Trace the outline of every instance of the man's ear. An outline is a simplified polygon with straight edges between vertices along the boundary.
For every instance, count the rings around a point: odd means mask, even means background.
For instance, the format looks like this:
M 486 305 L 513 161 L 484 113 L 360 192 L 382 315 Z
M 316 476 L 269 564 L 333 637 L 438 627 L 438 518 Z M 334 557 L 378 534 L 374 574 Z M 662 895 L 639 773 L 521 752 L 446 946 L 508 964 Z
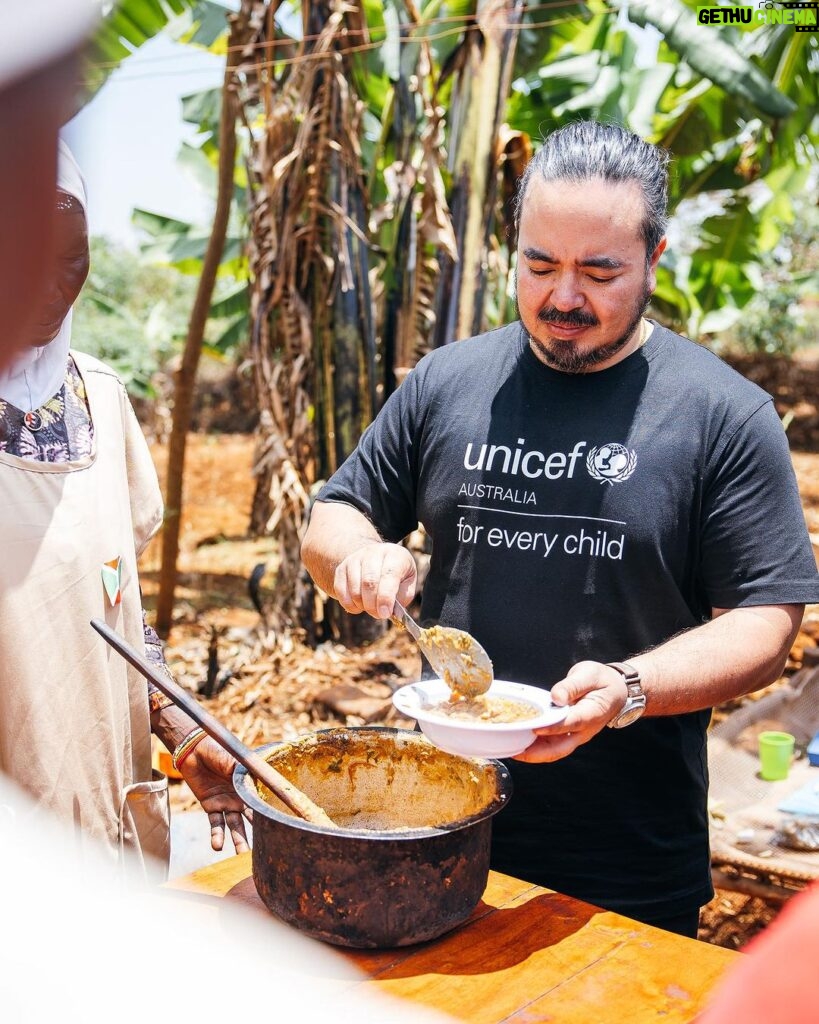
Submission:
M 649 288 L 652 293 L 656 286 L 656 269 L 660 259 L 667 246 L 667 237 L 664 236 L 657 245 L 650 258 L 647 271 Z
M 661 257 L 667 246 L 667 237 L 663 236 L 656 247 L 650 258 L 650 267 L 652 270 L 656 268 Z

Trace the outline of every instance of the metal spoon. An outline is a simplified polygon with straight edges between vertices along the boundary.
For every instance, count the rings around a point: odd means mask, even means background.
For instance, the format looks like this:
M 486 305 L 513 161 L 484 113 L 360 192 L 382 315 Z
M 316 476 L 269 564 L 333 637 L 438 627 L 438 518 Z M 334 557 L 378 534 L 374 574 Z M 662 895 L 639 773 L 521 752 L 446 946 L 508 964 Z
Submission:
M 250 776 L 262 783 L 277 796 L 298 816 L 311 823 L 332 828 L 337 827 L 322 808 L 317 805 L 258 754 L 245 745 L 180 686 L 158 670 L 145 658 L 104 622 L 93 618 L 90 624 L 116 651 L 184 711 L 212 738 L 247 769 Z
M 454 698 L 474 699 L 488 690 L 493 680 L 493 665 L 487 653 L 474 637 L 462 630 L 446 626 L 435 626 L 425 629 L 420 627 L 401 604 L 395 601 L 392 620 L 405 627 L 416 642 L 437 676 L 446 682 L 452 691 Z

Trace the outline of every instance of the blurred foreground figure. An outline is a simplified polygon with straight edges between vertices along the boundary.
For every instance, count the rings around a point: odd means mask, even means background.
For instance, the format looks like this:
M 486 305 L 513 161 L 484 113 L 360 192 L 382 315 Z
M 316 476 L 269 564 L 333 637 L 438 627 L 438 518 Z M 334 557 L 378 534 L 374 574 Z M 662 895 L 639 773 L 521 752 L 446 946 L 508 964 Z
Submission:
M 99 3 L 89 0 L 26 0 L 7 13 L 0 39 L 0 183 L 0 207 L 4 225 L 0 237 L 0 307 L 5 325 L 0 342 L 0 369 L 7 365 L 23 342 L 26 328 L 31 324 L 42 284 L 51 259 L 54 224 L 53 190 L 56 174 L 57 132 L 71 114 L 77 73 L 77 51 L 99 15 Z
M 731 970 L 716 991 L 711 1005 L 697 1020 L 697 1024 L 779 1024 L 806 1024 L 817 1019 L 816 973 L 819 962 L 819 883 L 814 883 L 810 888 L 794 897 L 775 920 L 749 944 L 746 950 L 747 956 Z
M 362 976 L 332 948 L 306 938 L 274 917 L 250 911 L 227 898 L 218 901 L 190 898 L 189 894 L 128 889 L 104 858 L 87 851 L 79 858 L 70 833 L 53 819 L 37 819 L 26 795 L 0 776 L 0 872 L 4 878 L 3 923 L 7 936 L 0 975 L 0 1003 L 3 1020 L 20 1024 L 38 1024 L 52 1020 L 65 1024 L 143 1024 L 154 1017 L 172 1022 L 208 1021 L 225 1014 L 237 996 L 249 996 L 265 1019 L 362 1024 L 372 1021 L 388 1024 L 445 1024 L 450 1018 L 365 988 Z

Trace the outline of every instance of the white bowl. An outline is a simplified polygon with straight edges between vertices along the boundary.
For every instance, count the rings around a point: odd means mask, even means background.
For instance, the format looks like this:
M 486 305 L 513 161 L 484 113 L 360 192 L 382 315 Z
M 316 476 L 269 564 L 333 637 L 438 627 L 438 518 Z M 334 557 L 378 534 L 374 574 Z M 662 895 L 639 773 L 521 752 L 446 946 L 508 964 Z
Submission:
M 524 684 L 495 679 L 486 695 L 492 697 L 504 697 L 522 700 L 537 706 L 538 711 L 532 718 L 508 723 L 481 721 L 468 721 L 444 717 L 429 710 L 450 698 L 451 692 L 447 683 L 439 679 L 430 679 L 400 687 L 393 695 L 393 703 L 401 714 L 417 720 L 423 733 L 435 746 L 449 753 L 471 757 L 498 758 L 515 756 L 527 748 L 536 739 L 534 729 L 560 721 L 567 715 L 568 708 L 553 705 L 549 691 Z

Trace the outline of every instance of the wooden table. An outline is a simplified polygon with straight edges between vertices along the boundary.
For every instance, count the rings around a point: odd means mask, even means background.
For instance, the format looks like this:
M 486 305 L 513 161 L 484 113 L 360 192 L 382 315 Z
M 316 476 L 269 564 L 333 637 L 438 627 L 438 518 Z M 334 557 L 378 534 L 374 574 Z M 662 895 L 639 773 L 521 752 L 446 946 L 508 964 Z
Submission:
M 674 1024 L 693 1021 L 720 976 L 743 954 L 674 935 L 509 876 L 491 872 L 483 898 L 467 923 L 437 940 L 417 946 L 381 951 L 334 949 L 368 976 L 361 984 L 436 1009 L 471 1024 L 533 1024 L 537 1021 L 555 1021 L 561 1024 L 637 1024 L 652 1021 Z M 253 886 L 250 853 L 221 861 L 167 884 L 165 888 L 235 901 L 267 913 Z

